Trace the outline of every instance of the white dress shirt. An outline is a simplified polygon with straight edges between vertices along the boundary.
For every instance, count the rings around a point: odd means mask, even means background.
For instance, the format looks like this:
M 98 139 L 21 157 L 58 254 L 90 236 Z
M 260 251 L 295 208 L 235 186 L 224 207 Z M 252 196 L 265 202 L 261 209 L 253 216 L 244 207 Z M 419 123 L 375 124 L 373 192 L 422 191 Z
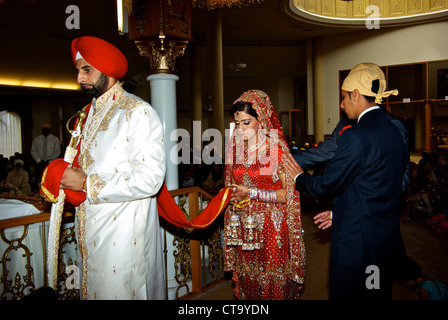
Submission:
M 31 150 L 31 154 L 34 160 L 38 163 L 42 161 L 50 162 L 60 157 L 61 153 L 61 146 L 60 141 L 55 135 L 50 134 L 46 137 L 43 135 L 37 136 L 33 141 Z M 46 148 L 44 148 L 45 144 L 46 139 Z

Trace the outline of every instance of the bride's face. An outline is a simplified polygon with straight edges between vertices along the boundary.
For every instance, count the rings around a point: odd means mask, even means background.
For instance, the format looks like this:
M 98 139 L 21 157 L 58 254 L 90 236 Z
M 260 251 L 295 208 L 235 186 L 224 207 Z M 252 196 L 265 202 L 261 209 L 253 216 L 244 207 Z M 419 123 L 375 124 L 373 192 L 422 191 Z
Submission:
M 241 111 L 236 111 L 234 115 L 235 128 L 239 134 L 243 137 L 245 141 L 250 141 L 255 138 L 257 134 L 260 127 L 260 123 L 256 118 L 245 112 Z

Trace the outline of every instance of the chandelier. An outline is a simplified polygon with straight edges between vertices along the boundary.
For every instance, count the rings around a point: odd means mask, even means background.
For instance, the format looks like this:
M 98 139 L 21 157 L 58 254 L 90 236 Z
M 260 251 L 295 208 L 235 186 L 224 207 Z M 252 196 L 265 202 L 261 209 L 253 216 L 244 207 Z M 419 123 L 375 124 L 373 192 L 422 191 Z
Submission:
M 226 8 L 239 7 L 239 8 L 252 5 L 255 4 L 260 3 L 264 0 L 192 0 L 192 4 L 194 8 L 211 10 L 221 8 Z

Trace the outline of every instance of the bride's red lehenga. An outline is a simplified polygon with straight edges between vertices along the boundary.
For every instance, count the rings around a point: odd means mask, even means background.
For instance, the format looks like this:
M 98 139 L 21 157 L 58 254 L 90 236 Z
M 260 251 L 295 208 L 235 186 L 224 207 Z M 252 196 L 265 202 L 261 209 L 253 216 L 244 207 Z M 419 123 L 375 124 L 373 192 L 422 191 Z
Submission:
M 303 237 L 299 193 L 295 191 L 293 178 L 286 174 L 286 203 L 273 202 L 264 202 L 252 200 L 236 204 L 230 203 L 225 213 L 225 271 L 232 271 L 235 284 L 235 295 L 238 299 L 249 300 L 287 300 L 299 298 L 305 275 L 305 250 Z M 274 109 L 269 98 L 264 92 L 252 90 L 246 92 L 237 100 L 252 103 L 252 107 L 257 113 L 257 118 L 265 132 L 251 150 L 240 139 L 236 134 L 230 137 L 226 154 L 226 186 L 234 183 L 252 188 L 275 190 L 284 188 L 278 176 L 284 172 L 282 156 L 290 152 Z

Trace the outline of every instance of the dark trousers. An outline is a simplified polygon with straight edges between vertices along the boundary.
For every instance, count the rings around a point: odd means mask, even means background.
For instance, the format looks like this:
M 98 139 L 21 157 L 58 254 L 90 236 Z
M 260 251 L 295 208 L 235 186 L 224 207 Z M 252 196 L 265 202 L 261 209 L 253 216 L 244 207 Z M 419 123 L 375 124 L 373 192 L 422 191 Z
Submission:
M 41 182 L 42 177 L 43 173 L 44 170 L 49 163 L 45 162 L 41 162 L 41 163 L 36 164 L 35 171 L 35 178 L 37 186 L 40 188 Z
M 330 300 L 392 300 L 392 277 L 390 272 L 379 269 L 379 281 L 374 283 L 379 284 L 379 288 L 369 288 L 369 286 L 372 282 L 373 272 L 366 272 L 366 268 L 358 269 L 344 266 L 334 265 L 330 265 Z

